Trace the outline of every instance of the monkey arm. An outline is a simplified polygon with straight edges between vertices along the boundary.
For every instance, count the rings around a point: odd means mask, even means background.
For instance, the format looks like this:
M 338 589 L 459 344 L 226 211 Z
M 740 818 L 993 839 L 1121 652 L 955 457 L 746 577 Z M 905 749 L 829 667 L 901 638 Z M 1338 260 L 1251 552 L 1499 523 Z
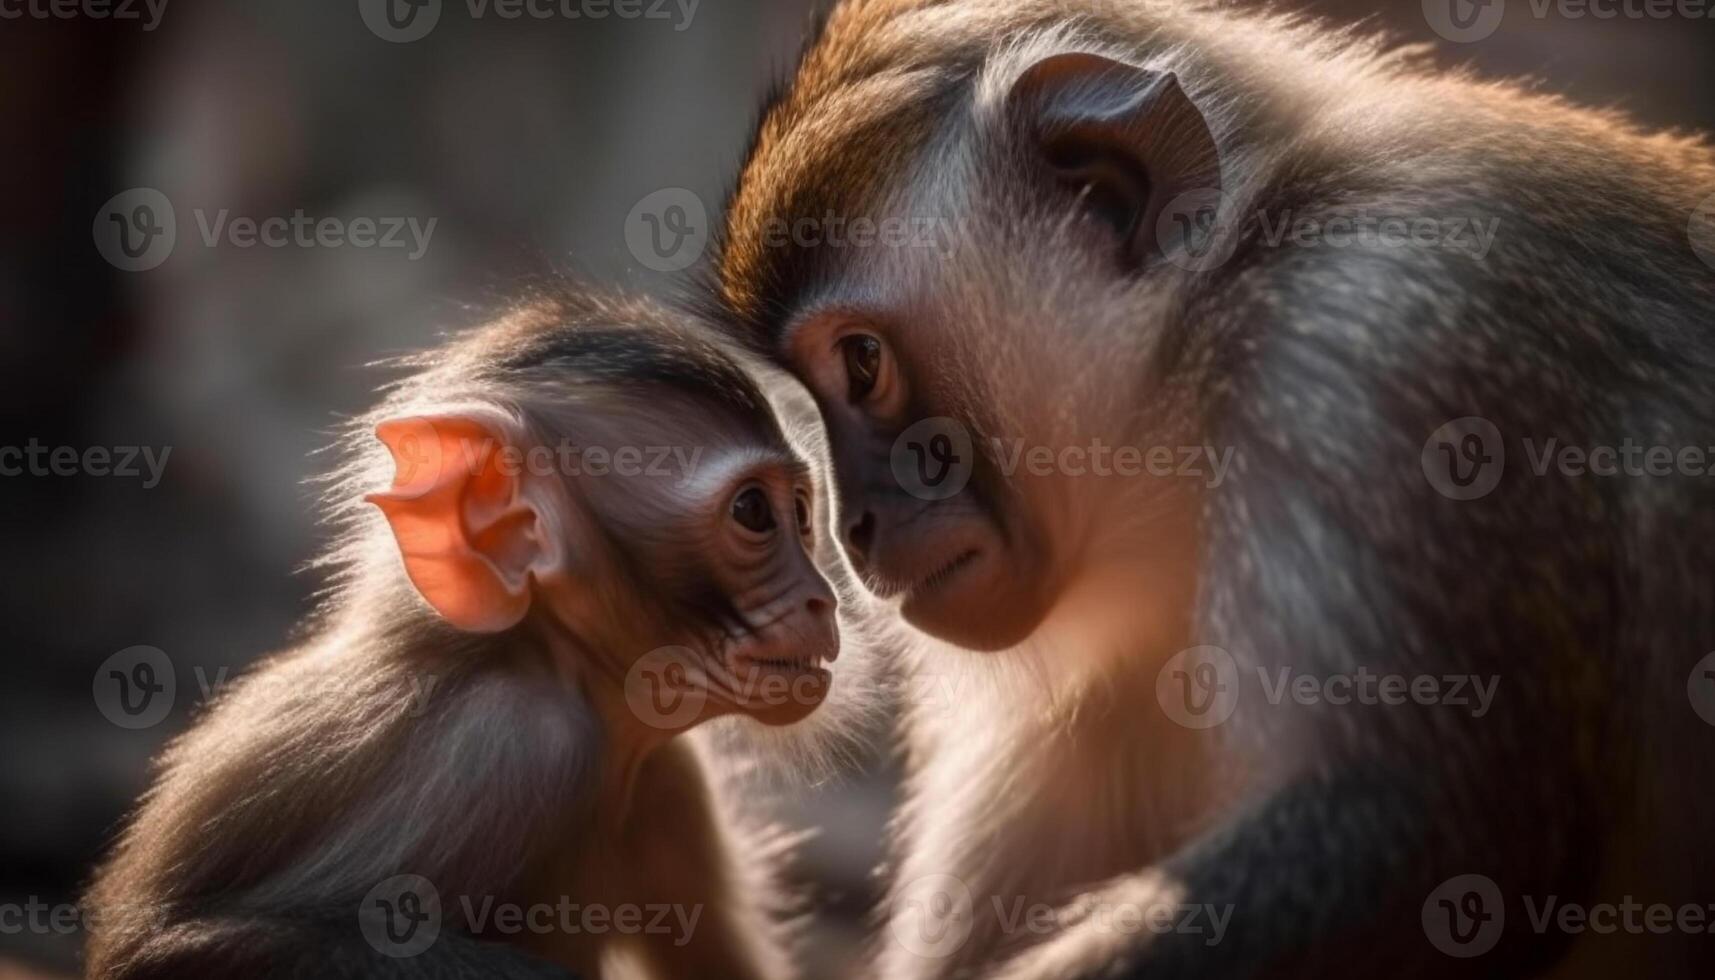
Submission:
M 1477 856 L 1478 849 L 1457 844 L 1462 818 L 1439 815 L 1433 797 L 1409 778 L 1352 770 L 1306 778 L 1279 791 L 1156 869 L 1119 878 L 1082 897 L 1061 917 L 1067 928 L 1015 958 L 995 975 L 1000 980 L 1047 980 L 1188 977 L 1409 977 L 1442 975 L 1449 967 L 1470 963 L 1449 958 L 1427 945 L 1423 905 L 1440 880 L 1476 868 L 1496 879 L 1520 880 L 1498 871 L 1500 855 Z M 1482 956 L 1480 975 L 1519 975 L 1541 965 L 1551 949 L 1515 942 Z
M 1518 897 L 1588 894 L 1620 777 L 1597 757 L 1574 749 L 1599 730 L 1605 759 L 1626 758 L 1633 747 L 1611 718 L 1613 611 L 1601 593 L 1570 602 L 1534 570 L 1550 560 L 1572 581 L 1603 582 L 1610 559 L 1599 515 L 1570 485 L 1509 468 L 1506 482 L 1483 500 L 1448 501 L 1433 490 L 1416 466 L 1420 435 L 1459 413 L 1399 374 L 1326 344 L 1285 341 L 1262 347 L 1247 381 L 1253 403 L 1215 429 L 1216 444 L 1234 445 L 1245 471 L 1211 498 L 1198 634 L 1237 660 L 1242 697 L 1225 731 L 1263 754 L 1272 781 L 1159 865 L 1100 887 L 1067 910 L 1066 928 L 1020 955 L 998 974 L 1004 980 L 1145 977 L 1346 977 L 1516 974 L 1550 961 L 1566 937 L 1532 932 Z M 1285 670 L 1320 681 L 1356 673 L 1490 679 L 1499 686 L 1483 712 L 1447 703 L 1297 703 L 1291 696 L 1268 698 L 1256 678 Z M 1473 960 L 1452 959 L 1432 943 L 1427 906 L 1442 883 L 1469 873 L 1491 878 L 1508 901 L 1505 929 L 1494 948 Z M 1342 433 L 1337 452 L 1322 452 L 1328 433 Z
M 1559 721 L 1544 716 L 1535 735 L 1517 701 L 1538 696 L 1534 691 L 1505 691 L 1487 716 L 1451 725 L 1412 705 L 1375 705 L 1345 733 L 1325 736 L 1363 743 L 1356 749 L 1318 748 L 1315 763 L 1281 761 L 1294 773 L 1256 794 L 1160 864 L 1100 884 L 1060 911 L 1058 932 L 1021 953 L 996 974 L 1002 980 L 1098 980 L 1223 977 L 1421 977 L 1476 965 L 1475 975 L 1526 975 L 1564 950 L 1566 935 L 1532 933 L 1519 896 L 1586 896 L 1603 855 L 1598 844 L 1604 811 L 1594 779 L 1556 752 L 1565 747 Z M 1495 881 L 1510 913 L 1496 945 L 1474 961 L 1453 959 L 1435 945 L 1432 901 L 1444 882 L 1474 873 Z

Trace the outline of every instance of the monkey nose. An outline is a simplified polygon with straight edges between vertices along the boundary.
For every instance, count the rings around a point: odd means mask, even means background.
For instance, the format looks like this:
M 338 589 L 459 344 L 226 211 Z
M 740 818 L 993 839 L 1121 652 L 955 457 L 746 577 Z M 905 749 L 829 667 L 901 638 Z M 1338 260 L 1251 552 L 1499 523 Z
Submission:
M 865 511 L 846 529 L 846 541 L 849 554 L 854 561 L 865 560 L 873 543 L 876 523 L 872 512 Z
M 831 617 L 834 611 L 835 605 L 831 599 L 820 596 L 812 596 L 806 600 L 805 605 L 806 610 L 812 618 L 823 619 Z

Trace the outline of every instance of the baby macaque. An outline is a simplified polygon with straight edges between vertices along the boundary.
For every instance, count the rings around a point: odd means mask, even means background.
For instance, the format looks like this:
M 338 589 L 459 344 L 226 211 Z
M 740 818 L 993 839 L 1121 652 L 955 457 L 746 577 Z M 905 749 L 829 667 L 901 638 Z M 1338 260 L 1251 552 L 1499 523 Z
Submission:
M 414 363 L 420 369 L 353 429 L 354 459 L 332 483 L 341 543 L 331 558 L 335 585 L 305 644 L 265 662 L 166 753 L 161 773 L 93 887 L 90 977 L 596 977 L 620 967 L 658 977 L 767 978 L 788 972 L 781 929 L 771 912 L 770 848 L 723 816 L 696 746 L 676 737 L 710 718 L 741 713 L 773 726 L 802 720 L 825 699 L 840 642 L 834 594 L 813 560 L 816 499 L 807 462 L 792 449 L 756 380 L 706 334 L 644 302 L 573 296 L 536 301 Z

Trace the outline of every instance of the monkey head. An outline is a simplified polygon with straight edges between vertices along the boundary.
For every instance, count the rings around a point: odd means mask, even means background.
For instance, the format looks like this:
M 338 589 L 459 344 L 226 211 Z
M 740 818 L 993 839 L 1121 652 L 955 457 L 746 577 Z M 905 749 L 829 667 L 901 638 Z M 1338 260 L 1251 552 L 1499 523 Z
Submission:
M 1005 49 L 974 72 L 950 75 L 821 62 L 813 48 L 792 91 L 768 112 L 730 207 L 717 298 L 737 332 L 804 381 L 821 407 L 835 468 L 840 542 L 863 581 L 916 627 L 970 649 L 1002 649 L 1031 636 L 1083 572 L 1138 559 L 1102 550 L 1137 547 L 1140 514 L 1175 521 L 1182 492 L 1161 480 L 1092 475 L 1104 447 L 1162 447 L 1186 414 L 1186 398 L 1166 365 L 1176 345 L 1174 284 L 1188 275 L 1174 210 L 1219 198 L 1214 138 L 1175 76 L 1097 54 L 1022 47 Z M 863 221 L 875 232 L 866 248 L 855 236 Z M 898 165 L 878 168 L 868 161 L 878 155 Z
M 393 486 L 366 498 L 383 511 L 414 591 L 450 626 L 477 634 L 519 630 L 545 639 L 557 668 L 592 697 L 659 730 L 680 731 L 712 716 L 740 712 L 774 725 L 799 720 L 823 701 L 831 680 L 824 663 L 838 655 L 835 596 L 811 557 L 815 525 L 809 469 L 786 442 L 762 393 L 744 372 L 706 339 L 662 322 L 625 327 L 587 324 L 556 313 L 518 337 L 490 330 L 485 365 L 461 369 L 472 377 L 469 403 L 429 407 L 381 420 L 374 430 L 393 458 Z

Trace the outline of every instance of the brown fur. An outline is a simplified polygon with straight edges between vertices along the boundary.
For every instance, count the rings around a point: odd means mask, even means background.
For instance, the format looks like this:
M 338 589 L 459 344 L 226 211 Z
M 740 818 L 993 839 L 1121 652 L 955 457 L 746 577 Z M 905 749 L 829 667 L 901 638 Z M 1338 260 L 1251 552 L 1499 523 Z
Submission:
M 625 957 L 650 976 L 779 977 L 787 972 L 785 904 L 775 877 L 786 843 L 720 795 L 720 771 L 690 737 L 672 741 L 634 718 L 599 669 L 564 650 L 551 627 L 477 636 L 452 630 L 424 605 L 404 574 L 387 525 L 360 497 L 390 483 L 394 464 L 370 433 L 377 421 L 479 403 L 522 411 L 543 425 L 559 411 L 590 423 L 623 414 L 621 396 L 648 395 L 641 419 L 661 415 L 671 403 L 647 385 L 664 383 L 697 406 L 701 425 L 731 413 L 760 433 L 779 434 L 762 390 L 709 337 L 649 303 L 554 294 L 412 362 L 418 370 L 349 431 L 350 461 L 334 478 L 328 496 L 339 535 L 328 561 L 334 584 L 305 644 L 260 663 L 161 757 L 158 776 L 93 885 L 87 901 L 99 925 L 87 945 L 88 976 L 105 979 L 207 975 L 419 977 L 562 975 L 550 963 L 593 979 Z M 465 939 L 460 897 L 519 905 L 656 903 L 701 906 L 701 918 L 684 945 L 604 935 L 496 936 L 522 950 Z M 367 951 L 355 917 L 365 891 L 395 874 L 421 874 L 438 889 L 447 919 L 437 945 L 415 958 L 391 959 Z M 671 621 L 654 593 L 614 569 L 596 577 L 602 590 L 587 602 L 608 612 L 621 643 L 648 644 L 645 628 Z M 585 328 L 616 330 L 607 364 L 575 344 Z M 714 452 L 752 437 L 717 428 L 703 430 Z
M 1602 971 L 1517 926 L 1501 952 L 1469 965 L 1428 949 L 1417 914 L 1433 885 L 1456 873 L 1490 870 L 1512 894 L 1619 897 L 1627 888 L 1706 903 L 1710 853 L 1693 827 L 1712 818 L 1708 732 L 1687 718 L 1684 675 L 1715 642 L 1708 564 L 1665 528 L 1709 525 L 1707 480 L 1619 484 L 1519 478 L 1482 504 L 1449 506 L 1426 486 L 1416 455 L 1437 424 L 1468 414 L 1491 416 L 1509 433 L 1617 442 L 1622 433 L 1697 446 L 1711 423 L 1715 278 L 1687 246 L 1689 216 L 1715 189 L 1715 155 L 1703 138 L 1645 131 L 1620 115 L 1426 66 L 1419 51 L 1296 18 L 1247 14 L 1225 4 L 1090 0 L 850 0 L 835 8 L 788 89 L 766 109 L 731 202 L 715 297 L 744 341 L 791 365 L 794 331 L 847 317 L 914 345 L 913 382 L 976 435 L 1030 433 L 1037 445 L 1205 442 L 1238 450 L 1236 476 L 1219 490 L 1170 494 L 1156 487 L 1050 489 L 1045 507 L 1071 586 L 1094 604 L 1057 609 L 1024 645 L 982 656 L 910 635 L 907 689 L 948 695 L 914 704 L 902 723 L 909 787 L 897 824 L 889 925 L 914 929 L 912 881 L 952 874 L 975 899 L 972 939 L 947 958 L 921 958 L 883 930 L 876 974 L 887 979 L 984 975 L 1029 943 L 1007 978 L 1522 974 L 1555 963 Z M 1221 149 L 1222 185 L 1238 214 L 1473 214 L 1498 218 L 1504 233 L 1486 258 L 1394 248 L 1331 254 L 1263 246 L 1245 224 L 1237 259 L 1205 276 L 1163 265 L 1126 279 L 1102 265 L 1101 236 L 1040 187 L 1007 126 L 1005 93 L 1033 59 L 1073 50 L 1176 76 Z M 1512 698 L 1482 723 L 1411 711 L 1251 712 L 1204 736 L 1162 725 L 1150 687 L 1167 656 L 1193 643 L 1221 644 L 1248 670 L 1282 663 L 1329 674 L 1368 667 L 1501 675 Z M 1061 903 L 1078 894 L 1126 902 L 1231 901 L 1244 936 L 1207 950 L 1181 935 L 1151 944 L 1075 923 L 1050 937 L 1002 935 L 989 900 Z M 953 215 L 965 223 L 957 246 L 925 255 L 767 245 L 771 220 L 841 216 Z M 1651 963 L 1665 976 L 1707 959 L 1695 936 L 1652 942 L 1614 938 L 1604 956 Z M 894 432 L 823 393 L 838 459 L 891 443 Z M 853 484 L 882 484 L 887 475 L 853 462 Z

